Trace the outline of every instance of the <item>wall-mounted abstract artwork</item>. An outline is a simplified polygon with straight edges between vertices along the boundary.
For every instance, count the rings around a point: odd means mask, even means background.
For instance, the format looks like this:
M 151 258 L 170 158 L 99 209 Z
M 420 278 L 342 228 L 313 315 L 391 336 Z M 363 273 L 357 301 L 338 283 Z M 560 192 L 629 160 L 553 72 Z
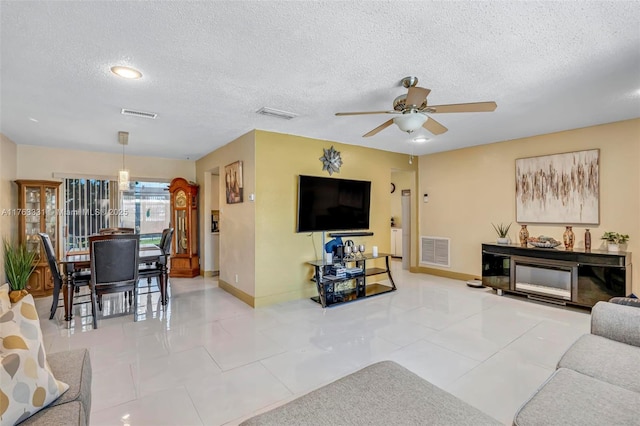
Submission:
M 516 221 L 522 223 L 599 224 L 599 149 L 590 150 L 518 159 L 516 161 Z

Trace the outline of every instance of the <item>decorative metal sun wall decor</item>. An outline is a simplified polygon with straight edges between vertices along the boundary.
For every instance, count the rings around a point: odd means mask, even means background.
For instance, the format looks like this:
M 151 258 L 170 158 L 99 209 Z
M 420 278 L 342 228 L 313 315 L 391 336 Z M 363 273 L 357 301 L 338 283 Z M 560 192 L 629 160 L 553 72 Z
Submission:
M 339 152 L 335 150 L 333 146 L 329 149 L 324 149 L 324 155 L 318 159 L 323 162 L 323 171 L 327 170 L 330 176 L 334 173 L 332 172 L 340 173 L 340 168 L 343 163 Z

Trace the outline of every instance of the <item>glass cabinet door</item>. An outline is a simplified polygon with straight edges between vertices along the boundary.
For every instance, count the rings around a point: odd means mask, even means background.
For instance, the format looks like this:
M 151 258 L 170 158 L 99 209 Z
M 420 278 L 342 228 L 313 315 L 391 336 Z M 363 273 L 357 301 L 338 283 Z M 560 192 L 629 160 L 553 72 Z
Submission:
M 57 198 L 57 192 L 56 188 L 49 187 L 45 187 L 45 198 L 46 202 L 45 206 L 44 225 L 44 230 L 49 236 L 55 249 L 58 245 L 58 240 L 57 217 L 58 213 Z
M 25 204 L 23 213 L 25 217 L 25 240 L 29 251 L 39 253 L 40 249 L 40 239 L 37 233 L 41 232 L 41 220 L 44 210 L 41 200 L 41 186 L 25 186 Z

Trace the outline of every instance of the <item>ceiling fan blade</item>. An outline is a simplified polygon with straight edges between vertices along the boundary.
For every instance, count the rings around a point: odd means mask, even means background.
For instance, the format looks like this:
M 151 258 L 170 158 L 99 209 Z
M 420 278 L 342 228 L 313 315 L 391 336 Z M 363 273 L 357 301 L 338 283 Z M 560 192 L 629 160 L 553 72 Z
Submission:
M 336 116 L 340 116 L 359 115 L 375 114 L 392 113 L 399 113 L 396 111 L 371 111 L 367 112 L 341 112 L 335 113 Z
M 430 92 L 430 89 L 415 86 L 413 87 L 409 87 L 407 97 L 405 103 L 407 107 L 412 105 L 418 107 L 420 107 L 425 101 L 427 97 Z
M 447 132 L 448 129 L 444 126 L 435 120 L 431 118 L 428 118 L 428 119 L 423 125 L 424 128 L 429 131 L 435 135 L 438 135 Z
M 425 112 L 436 113 L 448 113 L 471 112 L 492 112 L 497 108 L 497 104 L 492 101 L 490 102 L 486 102 L 466 103 L 460 104 L 438 105 L 430 105 L 426 108 Z
M 374 135 L 393 124 L 393 119 L 389 119 L 389 120 L 367 133 L 362 136 L 364 137 L 369 137 Z

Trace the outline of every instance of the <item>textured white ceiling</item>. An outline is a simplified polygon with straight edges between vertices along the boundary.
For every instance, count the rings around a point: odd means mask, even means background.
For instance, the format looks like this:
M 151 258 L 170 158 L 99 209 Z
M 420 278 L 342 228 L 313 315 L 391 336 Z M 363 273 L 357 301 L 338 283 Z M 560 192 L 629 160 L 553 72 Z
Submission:
M 353 1 L 291 2 L 269 1 L 254 2 L 84 1 L 1 1 L 1 25 L 0 131 L 17 143 L 118 153 L 117 131 L 130 132 L 127 154 L 196 159 L 254 128 L 367 146 L 397 152 L 422 154 L 640 117 L 640 1 L 486 2 L 377 2 Z M 407 91 L 398 84 L 402 77 L 416 75 L 420 86 L 431 88 L 430 105 L 495 100 L 499 107 L 492 113 L 436 114 L 432 115 L 450 130 L 422 144 L 409 143 L 409 136 L 393 126 L 368 139 L 360 136 L 392 117 L 387 115 L 334 117 L 336 111 L 391 110 L 393 98 Z M 132 65 L 145 75 L 137 81 L 122 80 L 108 72 L 111 65 Z M 256 115 L 255 111 L 264 106 L 298 113 L 299 117 L 289 121 Z M 121 107 L 158 113 L 156 120 L 122 116 Z

